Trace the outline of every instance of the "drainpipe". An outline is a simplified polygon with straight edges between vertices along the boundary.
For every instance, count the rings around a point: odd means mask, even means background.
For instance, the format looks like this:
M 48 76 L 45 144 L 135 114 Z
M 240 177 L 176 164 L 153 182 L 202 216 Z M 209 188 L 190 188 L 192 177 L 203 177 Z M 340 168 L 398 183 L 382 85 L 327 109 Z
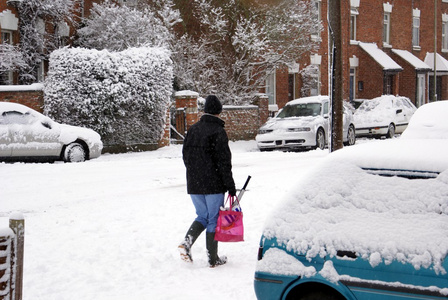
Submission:
M 437 55 L 437 1 L 439 0 L 434 0 L 434 73 L 433 92 L 433 101 L 437 101 L 437 67 L 436 63 Z

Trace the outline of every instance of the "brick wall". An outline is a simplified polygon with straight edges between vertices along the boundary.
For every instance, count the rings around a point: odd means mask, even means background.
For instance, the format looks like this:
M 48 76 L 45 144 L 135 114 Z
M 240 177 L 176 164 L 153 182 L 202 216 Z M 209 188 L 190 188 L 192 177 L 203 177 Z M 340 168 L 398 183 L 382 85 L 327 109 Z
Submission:
M 20 86 L 14 86 L 14 89 L 0 88 L 0 101 L 6 102 L 10 102 L 19 103 L 27 106 L 39 112 L 43 112 L 43 107 L 44 103 L 43 92 L 42 90 L 29 90 L 24 88 L 24 90 L 20 90 Z
M 364 51 L 359 51 L 358 53 L 360 61 L 366 62 L 371 68 L 359 68 L 358 72 L 358 76 L 357 80 L 362 82 L 363 87 L 362 91 L 358 89 L 357 98 L 360 99 L 372 99 L 381 96 L 383 91 L 383 76 L 384 78 L 383 68 L 377 63 Z
M 249 140 L 254 139 L 260 126 L 267 121 L 269 115 L 268 106 L 268 98 L 264 94 L 260 94 L 255 97 L 252 105 L 240 106 L 223 105 L 223 110 L 219 117 L 226 122 L 225 127 L 228 136 L 230 140 Z M 185 110 L 185 122 L 176 122 L 177 131 L 182 133 L 199 120 L 199 118 L 205 113 L 201 110 L 198 110 L 197 105 L 197 101 L 198 93 L 190 91 L 180 91 L 175 94 L 176 103 L 175 104 L 176 110 Z M 187 124 L 185 130 L 182 125 L 183 123 Z
M 398 64 L 404 68 L 403 71 L 399 73 L 399 80 L 407 83 L 399 85 L 399 90 L 398 95 L 408 97 L 416 106 L 416 89 L 417 91 L 416 82 L 416 78 L 417 74 L 416 73 L 415 68 L 406 61 L 397 55 L 390 55 Z
M 227 133 L 229 140 L 235 141 L 240 140 L 250 140 L 254 139 L 258 131 L 259 127 L 259 110 L 258 106 L 253 105 L 247 106 L 227 106 L 223 105 L 223 110 L 219 117 L 225 121 L 225 129 Z M 203 114 L 203 110 L 198 113 L 199 119 Z

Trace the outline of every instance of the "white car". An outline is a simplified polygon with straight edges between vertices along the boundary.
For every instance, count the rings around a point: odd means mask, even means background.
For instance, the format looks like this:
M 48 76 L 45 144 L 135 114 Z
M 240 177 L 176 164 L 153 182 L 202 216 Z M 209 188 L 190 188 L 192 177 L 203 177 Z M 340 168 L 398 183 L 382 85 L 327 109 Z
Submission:
M 382 137 L 391 138 L 396 134 L 402 133 L 406 128 L 416 108 L 408 98 L 404 97 L 390 95 L 386 95 L 369 100 L 365 100 L 359 107 L 354 114 L 354 121 L 356 128 L 356 137 L 371 137 L 378 138 Z
M 448 123 L 447 119 L 448 113 L 448 101 L 439 101 L 435 102 L 429 103 L 418 108 L 412 117 L 407 128 L 400 137 L 403 139 L 448 139 Z
M 0 161 L 49 161 L 62 160 L 66 162 L 80 162 L 100 156 L 103 146 L 100 135 L 91 129 L 61 124 L 56 122 L 36 111 L 21 104 L 5 102 L 0 102 Z
M 324 149 L 327 143 L 327 139 L 330 128 L 330 101 L 328 96 L 314 96 L 293 100 L 287 103 L 278 113 L 275 117 L 270 119 L 260 128 L 256 138 L 257 145 L 260 151 L 265 151 L 278 149 L 283 150 L 315 149 L 317 148 Z M 355 144 L 355 127 L 353 123 L 353 115 L 350 109 L 344 104 L 343 133 L 343 140 L 346 145 L 351 145 Z

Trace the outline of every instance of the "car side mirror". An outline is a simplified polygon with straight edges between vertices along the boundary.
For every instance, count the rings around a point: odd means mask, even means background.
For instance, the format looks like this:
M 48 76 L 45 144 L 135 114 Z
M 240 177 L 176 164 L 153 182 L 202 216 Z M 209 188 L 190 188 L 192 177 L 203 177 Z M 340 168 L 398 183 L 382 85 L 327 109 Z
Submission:
M 396 112 L 396 114 L 402 113 L 402 109 L 397 109 Z
M 329 114 L 325 114 L 322 116 L 326 119 L 329 118 Z
M 45 127 L 49 129 L 52 129 L 51 125 L 49 123 L 44 121 L 45 122 L 41 122 L 41 124 Z

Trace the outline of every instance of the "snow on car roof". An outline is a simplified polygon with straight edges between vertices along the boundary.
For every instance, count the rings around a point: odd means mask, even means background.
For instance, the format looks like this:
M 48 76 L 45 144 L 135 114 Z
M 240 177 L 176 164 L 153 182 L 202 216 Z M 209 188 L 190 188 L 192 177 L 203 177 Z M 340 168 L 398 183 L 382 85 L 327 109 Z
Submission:
M 363 101 L 361 105 L 356 110 L 354 114 L 355 122 L 357 128 L 384 125 L 382 126 L 387 126 L 393 119 L 396 113 L 396 107 L 393 101 L 394 99 L 405 98 L 405 97 L 396 96 L 392 95 L 385 95 L 372 99 Z M 415 107 L 409 107 L 408 110 L 415 110 Z M 398 106 L 406 109 L 406 107 L 402 105 Z M 395 103 L 397 104 L 401 102 Z
M 286 105 L 292 105 L 300 103 L 321 103 L 325 100 L 328 100 L 329 98 L 330 97 L 326 96 L 318 95 L 320 96 L 315 96 L 299 98 L 294 100 L 289 101 Z
M 18 103 L 8 102 L 0 102 L 0 112 L 8 111 L 13 110 L 23 113 L 25 113 L 31 110 L 30 108 L 24 105 Z
M 274 209 L 272 214 L 267 220 L 264 232 L 266 238 L 276 238 L 279 245 L 283 245 L 287 250 L 306 255 L 308 259 L 319 256 L 323 257 L 327 255 L 335 256 L 338 250 L 353 251 L 375 266 L 382 262 L 389 263 L 393 260 L 412 264 L 416 268 L 428 268 L 433 264 L 435 272 L 444 272 L 442 262 L 447 252 L 448 244 L 448 157 L 440 155 L 448 150 L 448 143 L 430 145 L 426 148 L 443 146 L 435 158 L 427 158 L 431 169 L 437 169 L 433 164 L 440 163 L 446 169 L 435 178 L 429 179 L 410 179 L 393 176 L 379 176 L 364 170 L 360 165 L 372 167 L 381 166 L 374 161 L 386 159 L 384 152 L 391 151 L 390 141 L 380 141 L 386 144 L 383 151 L 375 144 L 370 154 L 365 144 L 345 148 L 331 154 L 286 195 Z M 412 169 L 414 166 L 410 154 L 401 159 L 402 164 L 407 160 Z M 411 147 L 411 141 L 394 139 L 398 144 L 404 141 L 401 145 Z M 380 165 L 392 169 L 396 166 L 391 159 L 388 164 Z M 413 156 L 427 156 L 416 148 Z M 398 158 L 399 153 L 393 152 L 389 156 Z M 414 140 L 414 145 L 418 144 L 419 140 Z M 361 159 L 364 154 L 365 162 Z
M 411 119 L 407 128 L 402 135 L 402 138 L 407 139 L 413 139 L 417 138 L 426 139 L 448 139 L 448 101 L 438 101 L 423 105 L 415 112 Z

